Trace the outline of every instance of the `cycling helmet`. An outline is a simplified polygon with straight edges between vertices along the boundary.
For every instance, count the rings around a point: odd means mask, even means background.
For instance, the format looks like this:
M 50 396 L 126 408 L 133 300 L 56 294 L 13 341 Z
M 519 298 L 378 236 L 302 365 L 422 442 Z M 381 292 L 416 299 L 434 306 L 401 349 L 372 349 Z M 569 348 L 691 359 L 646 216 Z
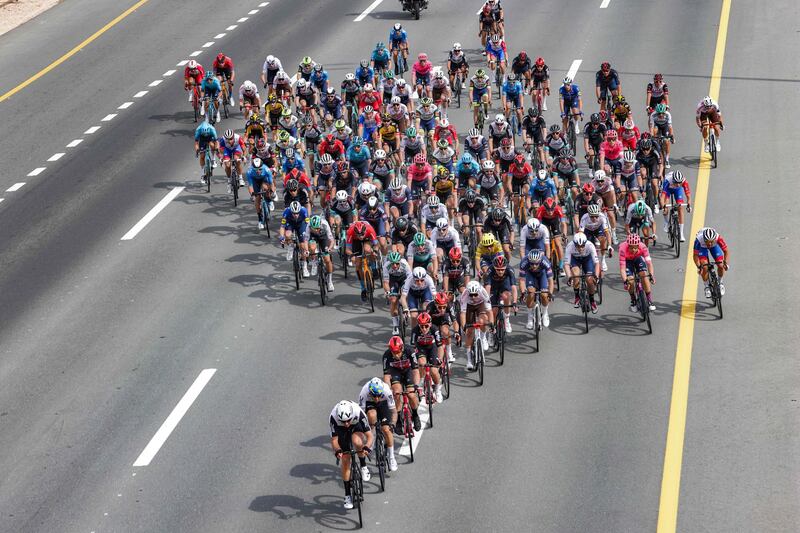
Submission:
M 269 64 L 274 64 L 276 60 L 276 58 L 272 55 L 268 55 L 266 58 L 266 62 Z
M 393 27 L 395 31 L 401 31 L 402 29 L 402 25 L 399 23 L 395 23 Z
M 610 70 L 610 63 L 608 62 L 603 62 L 601 65 L 601 70 L 606 71 Z
M 537 232 L 539 228 L 541 223 L 540 222 L 537 218 L 533 217 L 532 217 L 527 220 L 527 221 L 526 225 L 530 231 Z
M 371 209 L 376 209 L 378 206 L 379 202 L 377 197 L 375 196 L 370 196 L 367 202 L 368 207 Z
M 425 156 L 421 153 L 415 155 L 414 159 L 414 163 L 420 165 L 424 165 L 426 161 L 425 160 Z
M 361 196 L 368 196 L 373 193 L 372 192 L 372 184 L 369 182 L 364 182 L 360 183 L 357 190 Z
M 299 214 L 302 208 L 301 204 L 297 201 L 294 201 L 290 203 L 290 210 L 292 214 Z
M 537 107 L 529 107 L 527 111 L 527 115 L 532 118 L 535 118 L 539 116 L 539 111 Z
M 495 169 L 495 164 L 493 160 L 490 159 L 483 162 L 482 167 L 485 170 L 491 171 Z
M 618 104 L 621 104 L 625 102 L 625 97 L 621 94 L 619 94 L 614 97 L 614 101 Z
M 433 100 L 429 97 L 423 97 L 420 101 L 421 105 L 424 106 L 428 106 L 433 104 Z
M 355 81 L 355 74 L 353 73 L 347 73 L 345 76 L 345 81 Z
M 226 129 L 223 135 L 225 139 L 230 141 L 234 139 L 234 133 L 232 129 Z
M 480 135 L 480 131 L 476 128 L 471 128 L 468 132 L 469 137 L 476 138 L 478 138 Z
M 499 43 L 501 39 L 501 36 L 498 34 L 493 34 L 491 37 L 491 41 L 494 43 Z
M 319 229 L 321 226 L 322 220 L 321 216 L 317 215 L 315 215 L 310 218 L 309 224 L 311 229 Z
M 640 148 L 643 150 L 648 150 L 652 149 L 652 142 L 650 139 L 646 138 L 641 140 Z
M 680 170 L 677 170 L 673 172 L 672 178 L 673 182 L 677 184 L 681 184 L 685 182 L 685 178 Z
M 656 105 L 655 109 L 656 113 L 661 114 L 666 113 L 667 109 L 666 105 L 662 103 L 660 103 Z
M 503 137 L 505 138 L 502 138 L 500 144 L 502 147 L 506 147 L 506 148 L 512 145 L 512 143 L 511 138 L 507 137 Z
M 390 79 L 394 79 L 394 74 L 392 70 L 386 70 L 384 73 L 384 79 L 388 80 Z
M 327 154 L 323 154 L 320 158 L 320 163 L 323 165 L 329 165 L 333 163 L 333 160 L 331 155 L 326 153 Z
M 348 196 L 347 191 L 343 190 L 340 190 L 336 192 L 336 200 L 340 202 L 343 202 L 348 200 Z
M 375 151 L 374 155 L 375 159 L 380 160 L 384 159 L 388 156 L 387 155 L 385 151 L 381 149 L 379 149 Z
M 367 68 L 369 64 L 369 61 L 365 59 L 361 59 L 359 64 L 361 68 Z
M 314 69 L 314 71 L 318 72 L 318 73 L 323 71 L 323 65 L 321 64 L 317 64 L 313 67 Z
M 606 174 L 604 170 L 600 169 L 594 172 L 594 179 L 600 183 L 602 183 L 606 178 Z
M 426 53 L 423 52 L 418 54 L 418 60 L 421 61 L 427 61 L 428 57 Z
M 443 128 L 448 128 L 450 124 L 449 125 L 449 121 L 446 117 L 442 117 L 440 121 L 440 127 Z
M 337 119 L 334 123 L 334 128 L 338 131 L 345 129 L 346 125 L 345 121 L 342 119 Z
M 402 351 L 404 347 L 404 343 L 402 338 L 398 336 L 394 336 L 390 338 L 388 343 L 388 347 L 391 352 L 396 354 Z
M 592 113 L 590 117 L 590 120 L 592 124 L 598 124 L 600 121 L 600 115 L 597 113 Z
M 520 151 L 516 151 L 515 154 L 515 158 L 514 158 L 517 165 L 524 165 L 524 164 L 526 157 L 524 153 Z
M 539 181 L 543 181 L 547 180 L 548 176 L 548 171 L 545 169 L 539 169 L 537 172 L 537 178 Z
M 599 216 L 601 211 L 599 204 L 592 203 L 587 206 L 587 213 L 591 216 Z
M 481 289 L 480 283 L 478 281 L 472 280 L 467 285 L 466 289 L 468 294 L 474 296 L 479 294 Z
M 594 186 L 590 183 L 585 183 L 582 188 L 582 191 L 588 195 L 592 195 L 595 191 L 595 190 Z
M 480 245 L 484 247 L 484 248 L 488 248 L 492 246 L 497 242 L 495 236 L 491 233 L 485 233 L 482 237 L 480 243 Z
M 405 182 L 402 178 L 398 176 L 393 178 L 390 183 L 390 188 L 393 189 L 397 190 L 402 189 L 402 188 L 405 184 Z
M 402 89 L 406 85 L 406 81 L 402 78 L 401 78 L 397 80 L 397 86 Z
M 711 107 L 713 104 L 714 103 L 712 98 L 709 96 L 707 96 L 703 98 L 702 102 L 703 106 L 707 107 Z
M 531 263 L 536 264 L 540 264 L 544 257 L 543 251 L 539 249 L 532 249 L 527 253 L 527 258 Z
M 388 254 L 387 258 L 390 264 L 397 264 L 401 262 L 402 258 L 401 254 L 397 251 L 393 251 Z
M 562 147 L 559 152 L 559 156 L 562 158 L 568 158 L 572 156 L 572 152 L 570 148 L 568 146 Z
M 629 246 L 639 246 L 641 242 L 641 240 L 638 234 L 634 233 L 630 233 L 627 237 L 626 241 Z
M 404 231 L 408 229 L 409 225 L 409 223 L 408 219 L 404 216 L 402 216 L 395 221 L 395 228 L 400 231 Z
M 299 188 L 299 181 L 295 179 L 289 179 L 286 185 L 286 188 L 290 191 L 297 191 Z
M 287 159 L 294 159 L 295 153 L 294 149 L 292 148 L 287 148 L 285 151 L 285 155 Z
M 209 80 L 214 78 L 214 72 L 211 70 L 205 72 L 205 79 L 207 79 Z
M 398 96 L 393 96 L 390 101 L 391 104 L 396 105 L 401 104 L 401 98 Z
M 385 43 L 381 41 L 376 44 L 376 49 L 381 50 L 383 50 L 385 47 Z
M 499 221 L 503 219 L 506 215 L 506 214 L 503 208 L 499 207 L 498 207 L 493 210 L 491 215 L 494 220 Z
M 631 150 L 625 150 L 624 154 L 623 155 L 623 159 L 625 163 L 632 163 L 636 161 L 635 153 Z
M 335 410 L 335 416 L 339 423 L 343 424 L 348 422 L 352 422 L 357 417 L 358 409 L 357 405 L 353 402 L 347 400 L 343 400 L 336 405 Z
M 543 58 L 541 57 L 537 57 L 537 58 L 535 61 L 535 66 L 541 67 L 544 66 L 545 62 Z
M 448 148 L 449 144 L 447 140 L 445 139 L 440 139 L 437 143 L 437 147 L 442 150 Z
M 312 60 L 311 57 L 307 56 L 304 56 L 301 61 L 301 63 L 303 66 L 307 66 L 312 64 Z
M 476 191 L 472 189 L 468 189 L 465 194 L 464 198 L 467 203 L 474 203 L 477 199 L 477 195 Z
M 546 197 L 543 203 L 544 206 L 546 211 L 551 211 L 555 210 L 556 206 L 556 202 L 554 198 L 552 197 Z
M 262 160 L 258 157 L 254 157 L 252 160 L 252 167 L 258 170 L 259 169 L 261 168 L 263 164 Z
M 607 136 L 608 140 L 617 140 L 618 136 L 617 131 L 612 129 L 607 132 Z
M 425 268 L 421 267 L 414 267 L 413 272 L 412 270 L 412 275 L 415 280 L 423 280 L 426 278 L 427 274 Z M 415 240 L 416 242 L 416 238 L 415 236 Z
M 266 139 L 262 137 L 256 141 L 256 145 L 258 150 L 261 151 L 265 150 L 268 147 Z
M 406 136 L 412 138 L 417 136 L 417 129 L 412 126 L 407 128 L 406 132 Z
M 633 121 L 631 118 L 627 118 L 623 124 L 623 128 L 627 130 L 633 130 L 635 126 Z
M 499 124 L 501 125 L 505 123 L 505 116 L 502 114 L 498 113 L 495 117 L 495 123 Z
M 296 83 L 298 88 L 302 89 L 306 87 L 308 83 L 305 79 L 301 77 L 302 78 L 298 79 Z
M 368 93 L 373 91 L 373 87 L 371 83 L 366 83 L 363 87 L 363 91 Z
M 366 223 L 362 221 L 358 221 L 353 224 L 354 232 L 354 233 L 360 237 L 364 236 L 367 232 L 368 227 L 367 223 Z
M 441 291 L 436 293 L 434 300 L 436 305 L 442 307 L 447 306 L 448 302 L 448 297 L 446 293 Z M 458 255 L 459 259 L 455 261 L 459 261 L 461 257 L 459 248 L 455 247 L 451 249 L 451 259 L 453 250 L 458 251 Z
M 440 204 L 440 200 L 438 196 L 436 195 L 432 195 L 427 198 L 427 205 L 431 207 L 431 208 L 438 207 Z
M 646 204 L 641 200 L 640 200 L 635 203 L 634 207 L 634 211 L 637 216 L 643 216 L 646 214 L 647 208 Z
M 196 60 L 190 60 L 187 65 L 188 69 L 191 70 L 196 70 L 198 66 L 198 64 Z
M 510 81 L 516 81 L 516 75 L 512 72 L 507 75 L 507 80 Z
M 453 51 L 460 51 L 462 50 L 462 46 L 461 43 L 457 42 L 456 41 L 453 45 Z
M 570 85 L 572 84 L 573 80 L 571 77 L 567 76 L 563 79 L 563 84 L 566 85 Z
M 444 231 L 448 229 L 448 225 L 449 225 L 447 218 L 441 217 L 443 218 L 439 218 L 436 222 L 436 226 L 439 231 Z
M 505 256 L 501 254 L 496 255 L 493 260 L 493 265 L 496 270 L 503 270 L 507 268 L 507 262 Z
M 663 75 L 660 73 L 656 73 L 655 75 L 654 73 L 654 78 L 653 78 L 655 83 L 661 82 L 663 79 Z
M 414 244 L 418 247 L 424 246 L 426 242 L 426 238 L 425 234 L 421 232 L 417 232 L 414 236 L 413 241 Z
M 374 397 L 378 397 L 383 398 L 385 394 L 384 382 L 380 378 L 376 377 L 370 380 L 368 386 L 368 390 L 370 395 Z
M 486 72 L 484 69 L 480 68 L 476 71 L 476 77 L 481 78 L 486 76 Z
M 718 232 L 713 228 L 707 227 L 702 230 L 702 236 L 704 241 L 709 242 L 715 242 L 718 240 L 719 236 Z
M 417 317 L 417 324 L 421 326 L 430 326 L 432 321 L 431 316 L 428 312 L 421 312 Z
M 285 130 L 281 130 L 278 136 L 279 140 L 284 141 L 284 142 L 289 140 L 290 138 L 290 133 Z
M 558 124 L 552 124 L 549 129 L 550 133 L 554 134 L 556 133 L 560 133 L 561 131 L 561 126 Z
M 364 142 L 363 138 L 359 136 L 355 136 L 352 140 L 353 147 L 354 146 L 362 146 Z
M 452 262 L 458 263 L 462 258 L 462 253 L 461 248 L 455 246 L 448 251 L 449 258 L 450 258 Z M 438 293 L 437 296 L 438 298 Z
M 330 87 L 326 90 L 326 96 L 330 97 L 334 97 L 336 95 L 336 91 L 334 88 Z
M 587 242 L 587 238 L 585 234 L 581 232 L 577 232 L 573 237 L 573 243 L 577 246 L 585 246 Z

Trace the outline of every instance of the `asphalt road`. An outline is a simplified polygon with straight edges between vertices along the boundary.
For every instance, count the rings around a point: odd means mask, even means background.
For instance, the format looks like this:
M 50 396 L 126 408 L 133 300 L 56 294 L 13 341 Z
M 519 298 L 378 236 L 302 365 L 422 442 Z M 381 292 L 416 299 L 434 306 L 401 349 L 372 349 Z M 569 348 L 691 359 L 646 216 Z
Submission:
M 337 274 L 330 307 L 320 308 L 313 283 L 297 292 L 280 249 L 255 231 L 256 216 L 248 206 L 233 207 L 221 181 L 206 195 L 190 145 L 194 126 L 176 64 L 197 49 L 205 65 L 219 48 L 236 59 L 238 79 L 256 79 L 266 53 L 276 54 L 289 69 L 306 53 L 322 62 L 337 82 L 401 19 L 410 33 L 412 51 L 425 51 L 440 63 L 452 41 L 460 41 L 479 62 L 474 16 L 481 2 L 434 1 L 418 23 L 399 12 L 399 3 L 385 0 L 360 22 L 352 21 L 370 1 L 257 2 L 149 1 L 65 62 L 0 105 L 2 168 L 0 191 L 24 182 L 0 202 L 0 530 L 9 532 L 60 531 L 324 531 L 353 529 L 353 514 L 341 510 L 342 490 L 328 444 L 327 415 L 335 401 L 354 397 L 365 380 L 380 373 L 379 357 L 391 329 L 386 312 L 365 313 L 354 285 Z M 522 317 L 516 318 L 504 367 L 487 369 L 486 385 L 479 389 L 458 355 L 452 398 L 437 410 L 436 427 L 423 433 L 414 464 L 402 463 L 383 495 L 370 483 L 364 516 L 371 529 L 394 531 L 425 527 L 441 531 L 641 532 L 656 528 L 686 262 L 657 247 L 654 334 L 648 336 L 629 310 L 612 260 L 607 295 L 588 335 L 582 334 L 578 316 L 562 296 L 554 305 L 540 353 L 533 353 Z M 796 3 L 780 0 L 767 9 L 753 1 L 733 0 L 720 96 L 726 122 L 719 168 L 711 171 L 706 222 L 719 228 L 733 249 L 724 320 L 717 320 L 701 293 L 694 323 L 694 342 L 677 531 L 798 531 L 798 350 L 796 249 L 791 241 L 797 216 L 789 181 L 796 171 L 794 112 L 800 102 Z M 534 4 L 506 0 L 509 48 L 545 56 L 556 81 L 580 58 L 576 82 L 591 95 L 595 69 L 608 58 L 619 71 L 637 122 L 643 123 L 644 86 L 656 70 L 669 82 L 677 138 L 672 162 L 695 182 L 701 148 L 692 117 L 696 102 L 708 92 L 721 2 L 611 0 L 606 9 L 597 2 L 543 0 Z M 43 68 L 129 7 L 91 0 L 68 0 L 0 39 L 0 96 Z M 148 466 L 132 464 L 203 369 L 217 370 Z M 186 188 L 132 240 L 119 239 L 176 185 Z M 462 133 L 470 124 L 467 111 L 453 110 L 449 116 Z M 546 118 L 554 121 L 555 97 Z

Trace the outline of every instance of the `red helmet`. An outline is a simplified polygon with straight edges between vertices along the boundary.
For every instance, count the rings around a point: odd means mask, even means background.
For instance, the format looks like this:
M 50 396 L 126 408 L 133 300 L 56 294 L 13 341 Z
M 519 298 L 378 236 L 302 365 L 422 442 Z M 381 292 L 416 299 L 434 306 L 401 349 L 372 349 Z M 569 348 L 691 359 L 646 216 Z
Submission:
M 507 137 L 504 137 L 501 141 L 501 146 L 506 147 L 511 146 L 512 143 L 511 138 Z
M 545 62 L 543 58 L 541 57 L 537 57 L 535 64 L 536 66 L 540 67 L 544 66 Z
M 615 130 L 612 129 L 607 132 L 607 136 L 609 140 L 617 140 L 618 136 L 618 135 L 616 130 Z
M 656 73 L 654 76 L 654 82 L 656 82 L 657 83 L 662 81 L 663 79 L 663 75 L 660 73 Z
M 599 112 L 600 120 L 603 122 L 607 121 L 608 117 L 608 113 L 606 110 L 602 110 Z
M 326 142 L 330 144 L 335 142 L 335 138 L 333 134 L 328 134 L 325 138 Z
M 527 56 L 527 54 L 525 50 L 521 50 L 519 53 L 519 57 L 523 59 L 525 59 Z
M 435 304 L 438 306 L 446 306 L 448 303 L 448 295 L 444 292 L 438 292 L 435 297 Z M 450 254 L 454 250 L 459 250 L 459 258 L 460 256 L 460 249 L 456 248 L 452 248 Z M 452 254 L 451 257 L 452 259 Z
M 454 248 L 451 248 L 448 255 L 453 262 L 459 262 L 462 258 L 462 253 L 461 249 L 457 247 L 452 247 Z
M 421 153 L 419 153 L 414 156 L 414 163 L 417 164 L 421 165 L 425 163 L 425 156 Z
M 388 347 L 391 352 L 396 354 L 402 351 L 404 347 L 404 343 L 402 338 L 398 336 L 394 336 L 390 338 L 388 343 Z
M 525 158 L 525 154 L 521 153 L 517 153 L 515 156 L 515 161 L 519 164 L 524 164 Z
M 610 70 L 610 63 L 608 62 L 603 62 L 601 65 L 601 70 L 606 71 Z
M 590 183 L 585 183 L 582 188 L 583 192 L 592 195 L 595 191 L 595 187 Z
M 428 312 L 423 312 L 418 315 L 417 320 L 418 325 L 424 326 L 425 325 L 430 325 L 431 323 L 431 316 Z
M 423 61 L 427 61 L 428 57 L 426 53 L 419 53 L 418 56 L 418 60 Z
M 491 8 L 486 3 L 483 8 L 483 13 L 487 15 L 491 13 Z
M 499 254 L 494 258 L 493 262 L 493 266 L 497 269 L 505 269 L 507 266 L 507 262 L 505 257 L 503 254 Z
M 367 223 L 366 223 L 362 221 L 358 221 L 354 223 L 354 233 L 359 236 L 363 236 L 366 234 L 367 230 Z
M 221 63 L 222 62 L 226 59 L 226 57 L 224 53 L 221 52 L 216 56 L 216 60 Z
M 547 211 L 553 211 L 556 207 L 556 203 L 554 198 L 552 197 L 546 197 L 543 204 Z
M 347 168 L 347 162 L 342 160 L 338 160 L 336 164 L 337 168 L 337 171 L 342 172 L 344 172 Z

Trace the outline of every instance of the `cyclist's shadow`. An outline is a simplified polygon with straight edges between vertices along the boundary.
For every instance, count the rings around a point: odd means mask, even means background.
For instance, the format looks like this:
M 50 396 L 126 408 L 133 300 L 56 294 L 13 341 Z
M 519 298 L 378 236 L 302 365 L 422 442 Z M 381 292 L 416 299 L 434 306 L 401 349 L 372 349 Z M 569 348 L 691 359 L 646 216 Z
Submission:
M 319 495 L 308 501 L 292 495 L 263 495 L 255 498 L 249 506 L 249 510 L 256 512 L 272 512 L 279 520 L 289 520 L 295 518 L 312 518 L 318 525 L 338 530 L 350 530 L 358 528 L 358 522 L 346 516 L 346 511 L 341 507 L 341 496 L 325 495 Z

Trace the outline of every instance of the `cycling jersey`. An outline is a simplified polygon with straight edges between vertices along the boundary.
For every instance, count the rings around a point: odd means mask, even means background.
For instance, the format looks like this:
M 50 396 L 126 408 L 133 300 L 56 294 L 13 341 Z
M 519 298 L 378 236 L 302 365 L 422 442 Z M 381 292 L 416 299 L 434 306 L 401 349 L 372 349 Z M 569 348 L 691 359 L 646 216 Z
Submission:
M 641 258 L 643 260 L 648 264 L 652 263 L 648 248 L 644 243 L 640 243 L 636 248 L 631 247 L 627 242 L 622 242 L 619 247 L 618 251 L 620 270 L 624 272 L 626 271 L 632 274 L 631 269 L 629 266 L 631 262 L 635 261 Z
M 662 183 L 662 193 L 668 198 L 674 198 L 674 202 L 681 205 L 687 202 L 690 195 L 690 190 L 688 181 L 684 181 L 680 184 L 675 183 L 674 178 L 674 172 L 669 172 L 665 177 Z
M 530 184 L 529 193 L 531 197 L 539 201 L 540 205 L 547 197 L 556 197 L 557 193 L 557 188 L 552 178 L 548 177 L 545 181 L 537 180 Z
M 206 144 L 217 139 L 217 133 L 214 127 L 207 122 L 203 122 L 195 129 L 194 139 L 200 143 L 202 148 L 205 148 L 205 144 Z
M 403 258 L 401 258 L 398 268 L 392 268 L 392 264 L 387 258 L 384 262 L 383 267 L 383 275 L 384 279 L 388 279 L 390 283 L 395 283 L 398 285 L 397 292 L 399 292 L 400 287 L 405 284 L 406 279 L 411 275 L 411 268 L 408 262 Z
M 397 126 L 392 122 L 384 122 L 378 130 L 380 137 L 385 141 L 392 141 L 396 140 L 398 132 Z
M 386 402 L 388 405 L 389 409 L 395 409 L 396 407 L 394 396 L 389 386 L 382 382 L 381 381 L 380 390 L 381 395 L 377 398 L 370 393 L 370 384 L 368 381 L 362 388 L 359 394 L 359 405 L 362 409 L 366 409 L 368 404 L 374 404 Z
M 355 405 L 354 420 L 347 429 L 343 423 L 339 422 L 336 412 L 336 406 L 331 412 L 329 421 L 331 432 L 331 437 L 337 437 L 341 437 L 340 433 L 344 435 L 348 435 L 353 432 L 360 432 L 365 433 L 370 431 L 370 425 L 366 415 L 360 407 Z M 344 451 L 349 451 L 350 441 L 343 442 L 341 438 L 339 438 L 339 447 Z
M 718 236 L 717 241 L 710 249 L 703 238 L 703 233 L 708 228 L 702 228 L 696 235 L 693 247 L 693 255 L 696 257 L 708 258 L 709 254 L 713 255 L 714 259 L 721 262 L 724 258 L 724 253 L 729 249 L 722 235 Z
M 482 286 L 476 295 L 470 295 L 468 291 L 463 291 L 459 297 L 459 301 L 461 306 L 462 311 L 466 311 L 470 307 L 472 308 L 479 307 L 486 311 L 491 311 L 491 301 L 489 293 Z
M 550 233 L 548 229 L 544 224 L 540 224 L 537 231 L 532 231 L 525 223 L 520 233 L 520 249 L 523 253 L 523 256 L 526 256 L 528 251 L 535 249 L 538 249 L 547 252 L 550 246 Z
M 417 247 L 416 243 L 412 242 L 407 246 L 407 251 L 406 256 L 408 259 L 412 259 L 415 265 L 423 264 L 427 264 L 432 258 L 436 254 L 436 250 L 430 240 L 426 239 L 425 244 L 421 247 Z
M 492 246 L 486 247 L 479 243 L 475 250 L 475 258 L 482 260 L 485 258 L 490 261 L 498 254 L 503 253 L 502 243 L 496 241 Z
M 262 189 L 263 184 L 272 185 L 273 183 L 273 175 L 268 169 L 262 166 L 262 169 L 257 169 L 251 166 L 246 173 L 246 177 L 250 185 L 256 192 Z
M 601 143 L 600 148 L 600 152 L 602 158 L 603 156 L 605 160 L 618 160 L 622 157 L 622 153 L 624 148 L 623 144 L 618 140 L 613 142 L 609 141 L 605 141 Z
M 432 175 L 432 169 L 430 165 L 426 162 L 421 166 L 415 163 L 409 166 L 407 170 L 407 175 L 413 182 L 420 183 L 426 182 Z
M 461 248 L 460 236 L 458 231 L 450 225 L 443 234 L 438 227 L 432 230 L 430 240 L 434 248 L 446 248 L 448 252 L 450 248 L 454 247 Z
M 579 88 L 576 84 L 571 84 L 569 89 L 563 86 L 559 87 L 559 94 L 561 98 L 565 103 L 565 107 L 577 107 L 577 103 L 579 102 L 581 94 Z M 571 105 L 567 106 L 566 103 L 571 103 Z
M 639 138 L 640 134 L 638 127 L 634 126 L 634 128 L 629 130 L 622 127 L 618 128 L 618 138 L 623 145 L 624 149 L 629 150 L 635 150 L 638 143 Z
M 640 216 L 635 214 L 636 204 L 632 202 L 628 207 L 626 212 L 625 221 L 627 225 L 633 225 L 638 227 L 644 225 L 652 226 L 653 220 L 653 216 L 651 208 L 649 206 L 645 206 L 645 214 Z
M 609 71 L 608 75 L 605 75 L 601 69 L 596 72 L 596 86 L 600 87 L 602 90 L 609 88 L 615 91 L 620 83 L 618 74 L 616 70 L 612 68 Z

